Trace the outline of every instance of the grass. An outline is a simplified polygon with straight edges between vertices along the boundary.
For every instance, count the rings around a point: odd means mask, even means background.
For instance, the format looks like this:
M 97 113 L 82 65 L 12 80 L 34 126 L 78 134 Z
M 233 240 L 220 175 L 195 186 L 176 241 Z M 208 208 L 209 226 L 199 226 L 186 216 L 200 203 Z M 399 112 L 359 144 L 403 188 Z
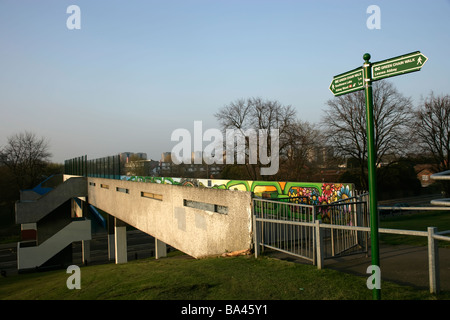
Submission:
M 157 260 L 152 258 L 132 261 L 125 264 L 109 264 L 81 267 L 81 290 L 69 290 L 65 284 L 69 276 L 65 269 L 17 275 L 0 278 L 0 300 L 181 300 L 372 300 L 372 292 L 366 288 L 366 278 L 339 272 L 331 269 L 318 270 L 313 266 L 274 259 L 264 256 L 256 259 L 252 256 L 230 257 L 216 257 L 196 260 L 172 251 L 168 258 Z M 450 229 L 450 211 L 432 212 L 384 218 L 380 221 L 380 227 L 385 228 L 419 230 L 426 231 L 427 226 L 435 226 L 440 231 Z M 382 298 L 388 300 L 450 300 L 450 292 L 442 292 L 437 296 L 431 294 L 427 291 L 382 280 Z M 380 240 L 389 244 L 426 245 L 427 238 L 420 237 L 380 234 Z M 450 246 L 448 242 L 440 241 L 440 245 Z
M 421 231 L 427 231 L 427 227 L 437 227 L 438 231 L 450 230 L 450 211 L 429 211 L 382 218 L 379 224 L 380 228 L 399 229 Z M 427 245 L 427 237 L 413 236 L 406 235 L 384 234 L 380 233 L 380 241 L 392 245 L 397 245 L 401 244 L 406 245 L 420 246 Z M 439 246 L 442 247 L 450 248 L 450 241 L 439 241 Z
M 81 290 L 69 290 L 65 284 L 69 276 L 65 269 L 59 270 L 18 275 L 0 278 L 0 300 L 30 300 L 372 300 L 372 292 L 366 286 L 366 278 L 343 273 L 329 269 L 319 270 L 313 266 L 263 257 L 256 259 L 252 256 L 228 257 L 216 257 L 201 259 L 186 258 L 186 256 L 177 256 L 156 260 L 152 258 L 132 261 L 125 264 L 109 264 L 81 267 Z M 428 291 L 383 281 L 382 283 L 383 299 L 392 300 L 423 300 L 450 299 L 450 292 L 443 292 L 437 296 L 429 293 Z

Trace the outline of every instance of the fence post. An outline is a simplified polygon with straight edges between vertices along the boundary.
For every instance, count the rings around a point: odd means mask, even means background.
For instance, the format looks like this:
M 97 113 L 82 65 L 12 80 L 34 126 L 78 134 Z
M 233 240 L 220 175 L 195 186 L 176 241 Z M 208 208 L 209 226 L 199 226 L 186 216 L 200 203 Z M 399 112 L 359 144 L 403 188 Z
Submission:
M 311 215 L 307 221 L 310 222 L 314 223 L 312 234 L 313 238 L 313 265 L 317 265 L 317 250 L 316 248 L 317 244 L 315 228 L 316 220 L 316 206 L 313 206 L 312 211 L 312 218 L 311 220 Z
M 437 227 L 428 227 L 428 255 L 429 273 L 430 293 L 438 294 L 440 290 L 440 280 L 439 259 L 439 254 L 438 241 L 434 239 L 434 236 L 437 231 Z
M 319 270 L 323 268 L 324 257 L 323 256 L 323 233 L 320 226 L 321 222 L 320 220 L 316 220 L 315 223 L 316 244 L 317 258 L 317 267 Z
M 256 213 L 254 209 L 255 204 L 253 200 L 252 202 L 252 207 L 253 223 L 253 227 L 254 245 L 254 252 L 255 258 L 258 258 L 260 251 L 259 242 L 260 242 L 258 234 L 257 222 L 256 217 Z

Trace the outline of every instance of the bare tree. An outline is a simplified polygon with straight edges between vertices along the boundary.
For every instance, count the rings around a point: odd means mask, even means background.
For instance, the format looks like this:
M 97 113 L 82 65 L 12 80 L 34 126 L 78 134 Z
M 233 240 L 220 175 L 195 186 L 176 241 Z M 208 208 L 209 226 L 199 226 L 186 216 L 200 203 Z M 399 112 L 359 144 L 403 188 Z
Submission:
M 313 153 L 319 148 L 323 146 L 320 131 L 307 121 L 296 120 L 296 121 L 288 126 L 285 133 L 285 147 L 281 152 L 280 179 L 287 180 L 303 181 L 306 179 L 303 174 L 307 168 L 313 162 L 310 158 Z
M 221 126 L 223 131 L 230 129 L 238 130 L 244 136 L 246 136 L 246 130 L 253 129 L 257 131 L 261 129 L 266 130 L 268 136 L 270 136 L 272 130 L 277 128 L 279 135 L 279 150 L 280 155 L 287 146 L 287 141 L 286 136 L 289 128 L 295 121 L 296 111 L 290 106 L 281 105 L 278 101 L 264 100 L 258 97 L 257 98 L 241 99 L 235 101 L 221 108 L 215 115 Z M 261 168 L 260 161 L 256 164 L 250 163 L 246 161 L 246 169 L 250 179 L 258 180 L 263 178 L 257 169 Z M 270 153 L 270 141 L 269 141 L 268 149 Z M 246 157 L 248 161 L 248 153 L 247 152 Z M 248 146 L 248 136 L 246 138 Z
M 250 126 L 250 115 L 251 105 L 249 100 L 239 99 L 223 107 L 214 115 L 222 126 L 222 129 L 235 129 L 244 130 Z
M 9 169 L 12 174 L 19 189 L 25 189 L 33 187 L 42 180 L 42 176 L 45 169 L 51 156 L 47 140 L 44 138 L 38 138 L 34 133 L 26 132 L 13 135 L 7 138 L 7 145 L 0 150 L 0 163 Z
M 450 97 L 448 94 L 444 96 L 435 96 L 432 92 L 429 97 L 423 102 L 416 112 L 415 130 L 417 134 L 419 144 L 423 151 L 427 152 L 432 154 L 435 160 L 436 169 L 439 171 L 445 171 L 450 170 Z M 450 196 L 450 187 L 448 183 L 444 185 L 444 191 Z
M 328 144 L 335 146 L 335 150 L 343 157 L 358 159 L 362 187 L 367 187 L 367 178 L 365 172 L 367 165 L 367 154 L 366 109 L 364 92 L 359 91 L 354 93 L 337 97 L 327 102 L 329 109 L 325 113 L 322 123 L 324 125 Z M 410 135 L 413 116 L 411 100 L 398 92 L 391 83 L 384 81 L 373 82 L 374 129 L 376 156 L 376 162 L 377 166 L 389 156 L 395 159 L 401 155 L 406 153 Z

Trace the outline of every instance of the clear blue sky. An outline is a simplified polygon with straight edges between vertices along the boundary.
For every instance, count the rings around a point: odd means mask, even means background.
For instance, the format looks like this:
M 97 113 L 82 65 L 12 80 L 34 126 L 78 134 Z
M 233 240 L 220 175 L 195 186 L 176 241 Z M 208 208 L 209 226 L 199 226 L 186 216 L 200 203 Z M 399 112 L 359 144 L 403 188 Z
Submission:
M 158 160 L 162 152 L 170 151 L 176 143 L 170 141 L 171 132 L 178 128 L 185 128 L 193 132 L 194 120 L 202 120 L 204 129 L 219 127 L 214 115 L 219 108 L 237 99 L 259 96 L 293 106 L 301 120 L 318 123 L 326 107 L 326 101 L 334 97 L 328 89 L 333 76 L 363 65 L 362 54 L 369 52 L 374 62 L 418 50 L 430 58 L 420 72 L 391 78 L 397 89 L 417 104 L 432 91 L 438 94 L 450 94 L 450 0 L 417 1 L 411 0 L 380 1 L 348 0 L 310 1 L 290 0 L 160 0 L 156 1 L 94 0 L 27 0 L 0 0 L 0 146 L 5 145 L 7 136 L 27 130 L 48 138 L 54 162 L 86 154 L 91 158 L 110 155 L 125 151 L 146 152 L 150 158 Z M 373 4 L 381 8 L 381 30 L 370 30 L 366 27 L 367 7 Z M 81 8 L 81 30 L 68 30 L 66 20 L 71 16 L 65 11 L 73 3 Z

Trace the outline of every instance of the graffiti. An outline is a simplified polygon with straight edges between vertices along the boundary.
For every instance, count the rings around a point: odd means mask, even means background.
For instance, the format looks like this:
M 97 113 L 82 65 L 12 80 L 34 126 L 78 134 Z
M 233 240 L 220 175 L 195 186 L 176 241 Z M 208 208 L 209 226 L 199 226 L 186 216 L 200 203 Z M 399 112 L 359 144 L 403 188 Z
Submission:
M 248 191 L 253 193 L 255 197 L 278 200 L 285 198 L 293 199 L 293 202 L 302 203 L 312 205 L 323 205 L 352 197 L 354 188 L 353 184 L 343 183 L 321 183 L 266 181 L 236 180 L 210 179 L 180 178 L 168 177 L 132 176 L 121 176 L 122 180 L 154 183 L 178 185 L 183 186 L 207 188 L 230 190 Z

